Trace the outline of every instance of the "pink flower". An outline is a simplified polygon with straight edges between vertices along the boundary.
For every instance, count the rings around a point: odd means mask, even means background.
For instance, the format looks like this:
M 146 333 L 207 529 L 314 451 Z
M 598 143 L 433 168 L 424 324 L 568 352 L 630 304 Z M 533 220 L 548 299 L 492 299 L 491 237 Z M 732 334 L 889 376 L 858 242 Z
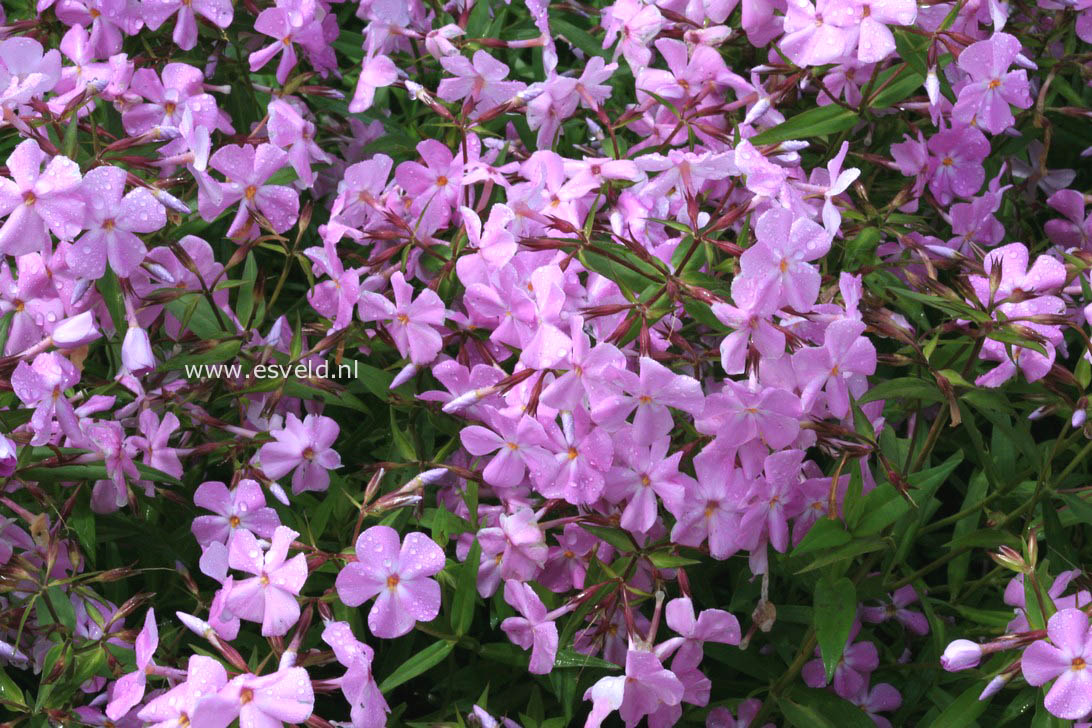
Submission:
M 237 715 L 241 726 L 252 726 L 256 728 L 280 728 L 285 724 L 303 724 L 311 715 L 314 705 L 314 693 L 311 681 L 305 669 L 300 667 L 292 667 L 259 677 L 252 674 L 245 674 L 232 679 L 218 695 L 221 700 L 199 711 L 200 718 L 193 721 L 192 728 L 222 728 Z
M 697 667 L 702 658 L 702 646 L 706 641 L 732 645 L 738 645 L 741 639 L 741 632 L 739 622 L 735 616 L 723 610 L 717 609 L 705 609 L 695 618 L 694 608 L 691 599 L 683 597 L 671 600 L 666 606 L 665 614 L 668 626 L 682 637 L 682 644 L 677 648 L 672 661 L 672 670 L 683 671 Z
M 266 501 L 259 484 L 251 479 L 242 479 L 231 492 L 222 482 L 208 481 L 201 484 L 194 493 L 194 503 L 217 514 L 196 517 L 192 523 L 191 530 L 199 544 L 203 547 L 213 542 L 228 544 L 235 529 L 245 529 L 263 538 L 271 538 L 280 522 L 276 511 L 266 506 Z
M 860 693 L 868 684 L 868 677 L 879 665 L 879 654 L 873 642 L 853 642 L 860 627 L 857 623 L 846 643 L 842 658 L 835 669 L 833 682 L 836 694 L 848 699 Z M 826 686 L 827 680 L 823 660 L 818 657 L 819 651 L 817 647 L 816 652 L 817 658 L 805 664 L 801 674 L 806 684 L 816 688 Z
M 377 597 L 368 616 L 369 629 L 379 638 L 393 638 L 408 634 L 417 621 L 430 622 L 439 614 L 441 603 L 440 585 L 431 577 L 445 567 L 444 551 L 424 533 L 412 532 L 407 534 L 404 542 L 400 544 L 398 533 L 388 526 L 373 526 L 362 533 L 355 544 L 356 561 L 348 564 L 339 572 L 335 583 L 340 601 L 351 607 L 359 606 L 373 597 Z
M 616 710 L 627 726 L 634 726 L 644 717 L 658 711 L 661 707 L 678 705 L 683 699 L 684 685 L 673 672 L 664 668 L 654 653 L 629 649 L 625 662 L 625 675 L 603 677 L 584 693 L 584 700 L 592 700 L 592 709 L 585 723 L 585 728 L 599 728 L 608 715 Z
M 807 0 L 789 0 L 784 23 L 785 35 L 779 43 L 780 50 L 796 64 L 802 66 L 819 66 L 834 62 L 852 51 L 852 43 L 855 38 L 859 20 L 852 4 L 838 0 L 817 0 L 815 6 Z
M 145 692 L 146 678 L 150 668 L 154 667 L 153 655 L 158 645 L 158 631 L 153 608 L 147 610 L 144 625 L 135 641 L 136 663 L 136 670 L 121 677 L 115 685 L 105 714 L 113 720 L 118 720 L 141 701 Z
M 671 441 L 666 435 L 646 444 L 636 438 L 632 427 L 628 427 L 615 436 L 615 462 L 608 474 L 605 498 L 614 503 L 626 502 L 618 525 L 634 533 L 646 533 L 654 524 L 658 515 L 658 497 L 673 511 L 677 512 L 692 480 L 677 469 L 683 453 L 678 451 L 667 456 Z
M 627 370 L 617 370 L 612 378 L 620 392 L 604 396 L 596 402 L 591 413 L 594 420 L 609 430 L 617 429 L 631 413 L 635 413 L 633 418 L 634 436 L 638 442 L 648 443 L 669 433 L 674 423 L 668 407 L 682 410 L 694 416 L 699 416 L 704 408 L 704 398 L 699 382 L 691 377 L 673 372 L 649 357 L 641 357 L 639 364 L 639 376 Z
M 293 226 L 298 218 L 299 200 L 297 191 L 284 185 L 267 184 L 268 180 L 288 162 L 288 154 L 269 143 L 256 146 L 224 145 L 209 158 L 209 166 L 224 174 L 231 182 L 220 183 L 222 199 L 214 203 L 201 189 L 199 197 L 199 209 L 203 219 L 212 220 L 231 205 L 241 203 L 226 235 L 234 239 L 248 240 L 258 236 L 259 227 L 255 216 L 259 214 L 267 220 L 274 233 L 283 233 Z
M 1059 246 L 1089 248 L 1092 241 L 1092 211 L 1086 217 L 1084 196 L 1078 191 L 1071 189 L 1064 189 L 1057 192 L 1047 199 L 1048 205 L 1062 214 L 1065 219 L 1053 219 L 1046 222 L 1045 227 L 1046 232 L 1051 241 Z M 1087 14 L 1092 18 L 1092 11 Z
M 71 260 L 71 270 L 81 277 L 95 279 L 102 277 L 108 260 L 112 269 L 119 277 L 127 278 L 144 259 L 147 251 L 143 241 L 133 233 L 151 233 L 166 225 L 166 215 L 162 206 L 146 188 L 138 187 L 123 196 L 127 175 L 123 169 L 111 165 L 93 168 L 85 177 L 80 191 L 86 203 L 85 232 L 74 244 L 77 253 Z
M 62 355 L 54 352 L 38 354 L 31 365 L 20 360 L 11 376 L 11 385 L 16 395 L 24 405 L 35 408 L 29 423 L 34 433 L 30 444 L 37 446 L 48 442 L 53 434 L 53 421 L 55 416 L 66 436 L 82 442 L 83 436 L 75 410 L 64 394 L 65 390 L 79 383 L 80 375 L 72 363 Z
M 275 480 L 293 471 L 292 492 L 297 495 L 305 491 L 324 491 L 328 489 L 330 477 L 328 471 L 342 467 L 340 455 L 331 447 L 339 433 L 339 425 L 331 418 L 318 415 L 307 415 L 302 422 L 294 413 L 287 413 L 284 428 L 270 432 L 276 442 L 266 443 L 259 449 L 258 456 L 263 472 L 270 478 Z
M 133 75 L 130 91 L 146 99 L 146 103 L 129 104 L 122 113 L 122 121 L 125 129 L 130 135 L 142 134 L 158 126 L 181 127 L 187 110 L 192 116 L 193 123 L 200 127 L 232 134 L 233 130 L 225 114 L 217 108 L 216 99 L 204 89 L 204 75 L 201 70 L 184 63 L 169 63 L 162 68 L 161 76 L 150 68 L 139 69 Z M 176 140 L 160 148 L 161 155 L 183 150 L 185 141 Z
M 509 100 L 526 86 L 520 81 L 505 81 L 509 72 L 508 66 L 494 58 L 484 50 L 479 49 L 474 53 L 473 62 L 461 55 L 445 56 L 440 62 L 444 69 L 455 77 L 441 79 L 436 95 L 443 100 L 453 102 L 464 98 L 470 103 L 485 101 L 486 109 L 497 106 Z
M 12 37 L 0 42 L 0 106 L 9 107 L 28 103 L 31 99 L 40 98 L 56 86 L 61 76 L 61 61 L 60 54 L 55 48 L 43 53 L 43 48 L 39 42 L 27 37 Z
M 355 639 L 347 622 L 327 622 L 321 638 L 332 647 L 337 661 L 348 669 L 340 679 L 340 687 L 350 706 L 350 718 L 354 728 L 384 728 L 390 709 L 376 683 L 371 669 L 374 653 L 371 648 Z
M 67 25 L 91 26 L 90 41 L 99 57 L 108 57 L 122 50 L 123 35 L 131 35 L 137 33 L 143 23 L 139 12 L 133 12 L 132 6 L 122 0 L 59 0 L 55 10 L 58 19 Z
M 393 303 L 383 295 L 369 291 L 362 291 L 358 307 L 359 318 L 364 322 L 377 321 L 384 322 L 401 355 L 408 356 L 413 364 L 421 366 L 432 362 L 442 347 L 442 338 L 437 328 L 443 325 L 446 315 L 444 304 L 434 290 L 423 289 L 417 297 L 413 300 L 413 288 L 405 280 L 400 270 L 392 275 L 390 280 L 394 295 Z
M 651 50 L 647 47 L 659 33 L 664 23 L 662 15 L 655 4 L 648 4 L 635 0 L 618 0 L 603 10 L 601 22 L 605 32 L 602 48 L 609 48 L 620 35 L 621 41 L 615 51 L 614 59 L 623 54 L 634 73 L 647 65 L 651 59 Z
M 818 270 L 808 262 L 824 256 L 832 243 L 828 232 L 807 218 L 797 218 L 787 209 L 775 207 L 762 214 L 755 226 L 756 244 L 744 251 L 740 258 L 742 276 L 753 280 L 756 287 L 755 295 L 785 303 L 801 314 L 810 311 L 818 296 L 821 278 Z
M 990 39 L 976 42 L 964 49 L 959 57 L 958 66 L 971 77 L 971 82 L 960 89 L 957 101 L 952 110 L 952 118 L 964 124 L 973 124 L 993 134 L 999 134 L 1015 122 L 1009 104 L 1026 109 L 1032 105 L 1026 71 L 1022 69 L 1009 72 L 1009 68 L 1021 49 L 1020 41 L 1006 33 L 995 33 Z
M 362 62 L 362 67 L 349 108 L 350 113 L 359 113 L 365 111 L 372 106 L 376 89 L 392 85 L 398 79 L 398 69 L 392 60 L 386 55 L 366 56 Z
M 172 688 L 149 702 L 138 712 L 138 717 L 155 728 L 185 728 L 199 711 L 206 712 L 215 704 L 204 699 L 216 695 L 227 684 L 227 675 L 223 666 L 215 659 L 201 655 L 193 655 L 189 657 L 185 681 Z
M 331 158 L 319 147 L 314 138 L 316 130 L 315 124 L 301 116 L 302 104 L 291 103 L 287 100 L 280 98 L 271 101 L 268 108 L 269 118 L 267 125 L 271 142 L 287 152 L 289 162 L 298 175 L 300 182 L 309 187 L 313 184 L 315 175 L 311 168 L 312 161 L 330 162 Z
M 228 559 L 231 568 L 254 574 L 253 578 L 235 582 L 227 596 L 227 605 L 233 614 L 244 620 L 261 623 L 263 636 L 282 636 L 299 619 L 300 608 L 296 598 L 308 576 L 308 569 L 305 556 L 300 553 L 286 560 L 288 549 L 299 533 L 283 525 L 275 529 L 269 549 L 264 551 L 254 535 L 246 529 L 236 529 L 231 537 Z
M 314 0 L 279 0 L 276 7 L 267 8 L 260 13 L 254 24 L 254 31 L 273 37 L 273 43 L 249 55 L 249 67 L 252 72 L 260 69 L 280 52 L 281 58 L 276 71 L 277 82 L 283 84 L 287 81 L 288 75 L 298 62 L 294 45 L 298 43 L 312 54 L 322 54 L 327 44 L 322 26 L 323 8 Z
M 738 532 L 742 510 L 742 501 L 747 489 L 741 474 L 723 454 L 708 448 L 694 458 L 696 481 L 679 506 L 676 523 L 671 532 L 671 540 L 679 544 L 696 547 L 707 540 L 710 553 L 715 559 L 726 559 L 740 549 Z
M 1050 618 L 1046 627 L 1049 640 L 1040 640 L 1033 643 L 1025 650 L 1020 662 L 1022 674 L 1029 684 L 1039 687 L 1052 680 L 1056 680 L 1047 693 L 1044 704 L 1050 713 L 1062 719 L 1071 720 L 1082 718 L 1092 710 L 1092 675 L 1086 667 L 1086 661 L 1092 660 L 1092 635 L 1089 630 L 1089 617 L 1081 609 L 1069 608 L 1058 611 Z
M 978 128 L 963 126 L 941 131 L 929 139 L 927 146 L 931 155 L 927 172 L 929 188 L 943 206 L 950 204 L 954 196 L 969 198 L 979 191 L 985 179 L 985 172 L 982 163 L 990 152 L 989 142 Z
M 542 426 L 537 420 L 525 414 L 513 423 L 511 418 L 502 416 L 494 410 L 488 410 L 485 417 L 498 432 L 476 425 L 465 427 L 460 434 L 461 442 L 468 452 L 479 457 L 496 452 L 484 469 L 483 475 L 487 483 L 500 488 L 516 486 L 523 483 L 529 466 L 536 480 L 552 478 L 557 469 L 551 453 L 546 449 L 551 445 Z
M 484 597 L 494 593 L 501 579 L 515 579 L 521 581 L 528 581 L 534 578 L 545 564 L 548 552 L 544 537 L 534 512 L 529 508 L 521 508 L 512 514 L 500 514 L 496 525 L 478 530 L 478 540 L 481 545 L 483 561 L 495 567 L 491 570 L 481 569 L 478 576 L 478 592 Z
M 501 628 L 510 640 L 525 650 L 531 647 L 532 653 L 528 670 L 535 674 L 548 674 L 553 668 L 558 646 L 558 633 L 556 625 L 553 620 L 557 615 L 549 615 L 541 600 L 530 585 L 513 580 L 505 581 L 504 595 L 505 601 L 519 612 L 521 616 L 506 618 L 501 624 Z
M 16 448 L 13 442 L 5 436 L 0 435 L 0 477 L 6 477 L 15 472 L 17 466 L 18 460 Z M 3 545 L 5 543 L 0 537 L 0 564 L 6 563 L 7 559 L 3 555 Z M 10 548 L 7 553 L 10 558 Z
M 174 448 L 169 446 L 169 437 L 181 427 L 177 416 L 170 412 L 165 413 L 161 421 L 153 410 L 149 409 L 141 411 L 138 420 L 141 434 L 127 438 L 127 445 L 138 449 L 144 452 L 144 464 L 179 478 L 183 476 L 183 467 Z
M 447 225 L 453 207 L 457 205 L 463 185 L 463 164 L 461 155 L 455 156 L 445 144 L 433 139 L 428 139 L 419 143 L 416 148 L 425 165 L 412 161 L 402 162 L 395 171 L 395 179 L 413 200 L 411 208 L 415 218 L 420 217 L 432 230 Z
M 917 16 L 917 4 L 912 0 L 876 0 L 870 2 L 866 0 L 857 7 L 860 15 L 859 38 L 857 44 L 857 59 L 863 63 L 878 63 L 896 51 L 895 39 L 888 25 L 912 26 Z
M 35 140 L 28 139 L 17 145 L 7 159 L 7 168 L 14 179 L 0 178 L 0 216 L 8 216 L 0 230 L 0 253 L 15 256 L 47 250 L 50 246 L 49 230 L 61 240 L 71 240 L 83 227 L 85 210 L 83 198 L 79 194 L 81 179 L 79 167 L 74 161 L 62 156 L 50 158 L 43 172 L 42 165 L 48 159 Z
M 892 724 L 888 719 L 877 714 L 881 712 L 891 712 L 897 710 L 902 704 L 902 697 L 899 691 L 893 686 L 887 683 L 880 683 L 869 688 L 866 684 L 857 695 L 846 698 L 862 709 L 874 722 L 878 728 L 891 728 Z
M 871 341 L 863 335 L 866 327 L 864 323 L 851 319 L 841 319 L 830 324 L 825 331 L 823 347 L 802 349 L 792 356 L 793 369 L 803 385 L 801 400 L 803 411 L 809 411 L 816 400 L 820 391 L 826 391 L 826 406 L 835 417 L 843 417 L 848 414 L 850 406 L 850 386 L 875 372 L 877 361 L 876 350 Z
M 177 15 L 172 39 L 181 50 L 190 50 L 195 46 L 198 36 L 196 15 L 200 15 L 221 29 L 229 27 L 233 19 L 233 9 L 230 0 L 144 0 L 141 4 L 141 10 L 147 27 L 151 30 L 157 30 L 171 15 Z
M 881 623 L 893 618 L 905 627 L 918 635 L 924 635 L 929 633 L 929 624 L 924 614 L 905 608 L 918 600 L 918 595 L 916 590 L 911 584 L 897 590 L 891 595 L 887 606 L 862 607 L 860 611 L 861 620 L 872 623 Z

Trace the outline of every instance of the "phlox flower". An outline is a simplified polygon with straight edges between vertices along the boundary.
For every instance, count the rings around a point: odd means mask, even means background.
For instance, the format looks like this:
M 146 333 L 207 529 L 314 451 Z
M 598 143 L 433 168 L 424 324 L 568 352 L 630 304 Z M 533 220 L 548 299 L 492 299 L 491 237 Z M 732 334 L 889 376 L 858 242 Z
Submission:
M 144 624 L 135 642 L 136 660 L 136 670 L 121 677 L 116 683 L 106 710 L 107 716 L 114 720 L 118 720 L 141 701 L 145 693 L 146 679 L 150 668 L 154 667 L 153 655 L 158 645 L 158 631 L 154 611 L 151 607 L 146 613 Z
M 411 531 L 401 543 L 397 532 L 388 526 L 373 526 L 360 534 L 355 546 L 356 561 L 349 563 L 339 572 L 335 584 L 339 598 L 348 606 L 355 607 L 375 597 L 375 601 L 368 615 L 368 626 L 377 637 L 394 638 L 407 634 L 418 621 L 430 622 L 438 615 L 441 603 L 440 585 L 431 577 L 444 568 L 445 558 L 443 550 L 425 534 Z
M 64 241 L 72 239 L 83 227 L 85 213 L 84 200 L 79 194 L 81 179 L 79 167 L 75 162 L 63 156 L 48 158 L 34 139 L 27 139 L 18 144 L 9 156 L 6 163 L 12 179 L 0 178 L 0 216 L 7 217 L 0 229 L 0 253 L 15 256 L 36 252 L 46 251 L 51 249 L 49 231 Z
M 232 535 L 228 550 L 228 561 L 231 568 L 255 575 L 251 578 L 235 582 L 227 596 L 227 605 L 233 614 L 244 620 L 260 623 L 262 636 L 282 636 L 299 619 L 300 607 L 296 598 L 308 576 L 308 569 L 305 556 L 299 553 L 287 560 L 287 553 L 298 532 L 284 526 L 277 526 L 268 549 L 264 550 L 252 533 L 244 529 L 236 529 Z
M 330 480 L 329 471 L 342 467 L 340 456 L 332 447 L 339 433 L 339 425 L 331 418 L 319 415 L 308 415 L 301 421 L 294 413 L 287 413 L 284 427 L 270 432 L 275 441 L 262 445 L 258 453 L 258 459 L 265 474 L 274 481 L 292 471 L 292 492 L 297 495 L 306 491 L 324 491 L 328 489 Z
M 190 527 L 199 544 L 203 547 L 213 542 L 228 544 L 235 529 L 243 528 L 262 538 L 271 538 L 280 522 L 276 511 L 266 506 L 266 500 L 259 484 L 251 479 L 242 479 L 230 492 L 224 483 L 216 481 L 208 481 L 201 484 L 194 493 L 194 504 L 216 514 L 197 516 Z
M 437 328 L 444 324 L 446 312 L 443 302 L 433 289 L 423 289 L 414 300 L 412 287 L 407 283 L 401 271 L 392 274 L 390 281 L 394 296 L 394 303 L 383 295 L 370 291 L 362 291 L 358 306 L 358 315 L 363 322 L 382 321 L 394 340 L 400 354 L 410 357 L 411 363 L 419 366 L 429 364 L 436 356 L 442 347 L 442 338 Z
M 1020 52 L 1020 41 L 1007 33 L 995 33 L 991 38 L 974 43 L 963 50 L 959 57 L 958 66 L 971 77 L 971 81 L 960 90 L 957 101 L 952 110 L 952 118 L 964 124 L 973 124 L 993 134 L 999 134 L 1014 123 L 1015 119 L 1010 108 L 1010 104 L 1025 109 L 1032 105 L 1026 71 L 1022 69 L 1011 71 L 1007 70 Z
M 796 217 L 788 209 L 773 207 L 762 215 L 755 226 L 756 244 L 744 251 L 740 258 L 742 276 L 754 281 L 757 296 L 787 304 L 801 314 L 810 311 L 817 298 L 821 281 L 820 272 L 809 262 L 826 255 L 831 243 L 830 234 L 817 224 L 804 217 Z
M 288 162 L 288 154 L 272 144 L 257 145 L 223 145 L 209 159 L 209 166 L 225 175 L 229 182 L 219 183 L 222 198 L 216 203 L 203 193 L 199 195 L 199 211 L 204 219 L 211 220 L 233 204 L 240 203 L 227 234 L 229 238 L 247 240 L 258 236 L 259 228 L 255 215 L 262 215 L 275 233 L 284 233 L 296 223 L 299 210 L 299 197 L 297 191 L 287 186 L 267 183 L 269 179 Z
M 1050 617 L 1047 626 L 1047 638 L 1034 642 L 1024 652 L 1020 662 L 1022 674 L 1030 685 L 1040 686 L 1054 680 L 1044 700 L 1044 705 L 1051 714 L 1066 720 L 1075 720 L 1083 717 L 1092 711 L 1092 673 L 1086 668 L 1088 660 L 1092 660 L 1092 636 L 1089 629 L 1089 617 L 1081 609 L 1069 608 L 1058 611 Z
M 674 672 L 664 668 L 657 656 L 651 652 L 630 649 L 626 655 L 624 675 L 603 677 L 584 693 L 584 700 L 592 700 L 592 709 L 585 723 L 585 728 L 599 728 L 608 715 L 617 710 L 622 720 L 629 726 L 635 725 L 645 716 L 657 712 L 663 705 L 676 706 L 683 700 L 684 686 Z
M 143 261 L 147 252 L 145 244 L 135 233 L 151 233 L 166 225 L 166 215 L 163 207 L 146 188 L 138 187 L 124 195 L 127 171 L 115 166 L 103 166 L 91 169 L 83 179 L 81 193 L 85 201 L 86 215 L 84 225 L 87 231 L 73 243 L 76 253 L 70 263 L 73 272 L 84 278 L 97 279 L 102 277 L 108 262 L 118 277 L 127 278 Z
M 558 616 L 558 612 L 548 614 L 541 600 L 530 585 L 513 580 L 505 581 L 504 594 L 505 601 L 519 612 L 521 616 L 506 618 L 501 624 L 501 628 L 512 642 L 524 649 L 532 648 L 529 671 L 535 674 L 546 674 L 552 670 L 558 646 L 558 633 L 556 625 L 553 620 Z
M 355 638 L 347 622 L 326 622 L 321 638 L 333 649 L 337 661 L 348 669 L 340 679 L 341 691 L 350 705 L 350 717 L 353 728 L 383 728 L 387 721 L 386 717 L 390 709 L 378 687 L 371 670 L 374 652 L 370 647 Z
M 218 694 L 216 704 L 199 707 L 198 718 L 193 721 L 192 728 L 221 728 L 238 716 L 240 726 L 253 726 L 257 728 L 280 728 L 285 724 L 303 724 L 311 715 L 314 705 L 314 691 L 307 671 L 300 667 L 292 667 L 262 676 L 248 674 L 240 675 L 231 680 Z
M 179 684 L 147 703 L 138 713 L 138 717 L 154 728 L 187 728 L 199 711 L 205 714 L 219 702 L 215 697 L 211 702 L 204 699 L 216 695 L 227 684 L 227 675 L 223 666 L 215 659 L 201 655 L 190 655 L 188 662 L 185 681 Z
M 200 15 L 220 28 L 228 28 L 233 20 L 233 8 L 230 0 L 144 0 L 141 5 L 143 19 L 150 30 L 156 30 L 173 15 L 176 16 L 172 39 L 181 50 L 191 50 L 196 44 L 198 36 L 196 15 Z

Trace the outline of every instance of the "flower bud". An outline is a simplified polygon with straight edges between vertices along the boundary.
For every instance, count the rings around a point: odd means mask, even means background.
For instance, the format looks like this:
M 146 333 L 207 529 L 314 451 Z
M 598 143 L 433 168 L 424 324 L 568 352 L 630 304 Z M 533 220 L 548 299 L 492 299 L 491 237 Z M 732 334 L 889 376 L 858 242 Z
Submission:
M 969 640 L 959 639 L 950 643 L 945 650 L 940 660 L 942 668 L 950 672 L 954 672 L 976 667 L 979 663 L 983 653 L 980 645 Z
M 1004 674 L 1004 673 L 991 679 L 978 698 L 979 701 L 987 700 L 1001 690 L 1011 679 L 1015 673 Z
M 937 106 L 940 98 L 940 86 L 936 67 L 934 66 L 928 69 L 925 84 L 925 88 L 927 92 L 929 100 L 931 106 Z
M 155 359 L 152 351 L 149 337 L 146 331 L 141 327 L 131 325 L 127 331 L 122 344 L 122 361 L 125 368 L 135 375 L 145 374 L 155 368 Z
M 52 333 L 52 338 L 55 345 L 61 348 L 75 348 L 89 343 L 101 337 L 101 333 L 98 328 L 92 311 L 88 310 L 77 315 L 64 319 L 55 326 Z
M 6 477 L 11 475 L 17 469 L 17 455 L 16 448 L 13 442 L 5 436 L 0 435 L 0 477 Z

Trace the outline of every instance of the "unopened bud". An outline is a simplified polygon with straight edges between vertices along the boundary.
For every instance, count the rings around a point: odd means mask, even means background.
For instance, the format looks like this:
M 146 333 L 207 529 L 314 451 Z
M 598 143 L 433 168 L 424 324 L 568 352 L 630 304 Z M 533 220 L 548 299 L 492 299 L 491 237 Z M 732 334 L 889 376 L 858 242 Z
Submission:
M 151 188 L 153 196 L 165 207 L 181 214 L 189 214 L 193 211 L 186 204 L 174 196 L 164 190 L 156 188 Z
M 943 669 L 950 672 L 954 672 L 976 667 L 980 663 L 983 653 L 981 645 L 965 639 L 960 639 L 952 642 L 947 646 L 940 660 Z
M 52 334 L 52 338 L 55 345 L 61 348 L 75 348 L 89 343 L 101 337 L 101 333 L 98 328 L 92 311 L 89 310 L 63 320 L 54 327 Z

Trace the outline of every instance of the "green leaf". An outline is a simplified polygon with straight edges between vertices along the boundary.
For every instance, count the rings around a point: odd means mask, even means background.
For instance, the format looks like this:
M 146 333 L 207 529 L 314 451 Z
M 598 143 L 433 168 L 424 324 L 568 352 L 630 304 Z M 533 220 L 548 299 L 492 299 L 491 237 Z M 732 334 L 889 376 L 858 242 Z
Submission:
M 882 483 L 866 496 L 862 516 L 854 529 L 854 535 L 860 537 L 872 536 L 879 533 L 885 528 L 895 522 L 910 510 L 910 505 L 895 489 L 890 483 Z
M 467 37 L 471 39 L 480 38 L 485 32 L 491 18 L 491 2 L 484 0 L 474 4 L 469 16 L 466 28 Z
M 76 157 L 77 132 L 80 118 L 80 115 L 74 111 L 67 127 L 66 127 L 61 150 L 62 155 L 74 161 Z
M 36 614 L 39 624 L 53 624 L 58 621 L 69 630 L 74 630 L 76 618 L 75 612 L 71 602 L 65 592 L 58 586 L 47 588 L 36 604 Z M 57 619 L 52 618 L 55 613 Z
M 852 538 L 840 521 L 823 518 L 815 522 L 802 541 L 790 552 L 793 557 L 819 550 L 825 550 L 842 546 L 850 542 Z
M 598 243 L 597 248 L 581 250 L 578 257 L 584 266 L 616 283 L 625 292 L 635 295 L 646 288 L 649 284 L 662 282 L 665 278 L 655 267 L 640 259 L 631 251 L 620 245 L 609 243 Z M 625 261 L 626 265 L 616 261 L 612 257 Z M 609 253 L 610 257 L 599 250 Z
M 230 339 L 219 343 L 207 351 L 196 354 L 186 354 L 172 358 L 159 365 L 158 370 L 163 372 L 223 362 L 233 358 L 238 354 L 242 343 L 240 339 Z
M 908 64 L 891 68 L 877 76 L 876 88 L 880 88 L 887 80 L 897 73 L 898 77 L 872 99 L 868 108 L 879 109 L 884 109 L 900 102 L 907 98 L 923 86 L 926 74 L 913 71 L 907 72 L 910 68 Z
M 877 246 L 883 238 L 883 232 L 875 227 L 866 227 L 853 238 L 845 242 L 844 263 L 844 268 L 850 271 L 855 270 L 874 258 Z
M 971 564 L 973 554 L 968 552 L 954 558 L 947 567 L 949 585 L 953 596 L 958 595 L 964 583 Z M 966 509 L 985 498 L 988 488 L 988 481 L 982 471 L 976 471 L 971 478 L 960 510 Z M 953 529 L 953 538 L 959 538 L 972 532 L 977 528 L 980 516 L 980 511 L 975 511 L 956 523 Z
M 466 558 L 459 567 L 457 584 L 452 606 L 451 622 L 453 631 L 459 636 L 465 635 L 472 622 L 477 595 L 477 579 L 480 563 L 481 548 L 479 542 L 475 539 Z
M 407 433 L 398 427 L 395 416 L 395 411 L 392 407 L 390 411 L 390 424 L 392 439 L 395 447 L 400 456 L 406 461 L 413 462 L 418 460 L 413 444 Z
M 557 18 L 552 12 L 549 19 L 550 30 L 589 56 L 597 56 L 606 57 L 607 51 L 602 48 L 602 43 L 598 41 L 586 31 L 564 20 Z
M 455 642 L 442 640 L 434 643 L 425 648 L 404 662 L 390 675 L 380 683 L 379 688 L 381 692 L 388 693 L 395 688 L 425 672 L 441 662 L 454 648 Z
M 938 715 L 930 724 L 929 728 L 965 728 L 974 724 L 975 720 L 985 711 L 989 704 L 989 700 L 978 700 L 984 686 L 976 682 L 963 692 Z
M 905 399 L 918 399 L 928 402 L 941 402 L 945 400 L 934 381 L 911 377 L 904 377 L 880 381 L 857 401 L 862 404 L 874 401 L 900 398 Z
M 621 668 L 617 664 L 589 655 L 577 652 L 570 648 L 566 647 L 558 650 L 555 661 L 555 668 L 597 668 L 615 671 Z
M 353 370 L 358 372 L 359 379 L 367 390 L 380 399 L 386 401 L 390 395 L 390 385 L 394 378 L 392 374 L 365 363 L 346 358 L 342 360 L 351 363 L 357 368 Z
M 242 276 L 242 283 L 238 293 L 236 305 L 236 315 L 244 329 L 249 325 L 254 303 L 254 288 L 257 276 L 257 266 L 254 252 L 250 251 L 247 255 Z
M 1021 719 L 1026 721 L 1028 712 L 1033 710 L 1039 702 L 1040 691 L 1036 688 L 1025 688 L 1016 695 L 1005 708 L 999 717 L 996 725 L 1003 726 L 1016 720 Z
M 664 551 L 657 551 L 645 554 L 649 561 L 656 567 L 660 569 L 666 569 L 702 563 L 699 559 L 694 559 L 671 553 Z
M 634 552 L 636 548 L 630 536 L 625 532 L 617 529 L 581 523 L 580 526 L 587 531 L 600 538 L 623 553 Z
M 832 679 L 835 670 L 842 657 L 844 648 L 856 615 L 856 589 L 854 583 L 846 577 L 835 579 L 825 575 L 816 585 L 814 595 L 814 623 L 828 682 Z
M 832 105 L 810 109 L 799 114 L 786 121 L 751 138 L 751 143 L 758 145 L 770 144 L 790 140 L 797 140 L 836 133 L 852 128 L 861 118 L 857 113 L 837 105 Z
M 825 555 L 818 558 L 809 565 L 795 572 L 797 574 L 804 574 L 834 563 L 860 555 L 886 548 L 888 544 L 885 540 L 878 538 L 869 538 L 854 541 Z
M 26 706 L 25 699 L 19 687 L 6 673 L 3 669 L 0 669 L 0 703 L 22 707 Z
M 219 324 L 211 306 L 203 294 L 195 293 L 187 293 L 167 303 L 165 308 L 182 323 L 183 328 L 187 328 L 203 340 L 219 338 L 225 333 Z
M 1066 494 L 1062 494 L 1057 497 L 1064 501 L 1076 518 L 1082 523 L 1092 525 L 1092 505 L 1075 495 Z
M 796 728 L 875 728 L 875 724 L 860 708 L 825 690 L 797 688 L 788 695 L 777 698 L 778 706 L 789 723 Z
M 107 265 L 104 275 L 96 282 L 96 286 L 108 310 L 116 332 L 123 335 L 127 327 L 123 300 L 119 282 L 112 269 Z

